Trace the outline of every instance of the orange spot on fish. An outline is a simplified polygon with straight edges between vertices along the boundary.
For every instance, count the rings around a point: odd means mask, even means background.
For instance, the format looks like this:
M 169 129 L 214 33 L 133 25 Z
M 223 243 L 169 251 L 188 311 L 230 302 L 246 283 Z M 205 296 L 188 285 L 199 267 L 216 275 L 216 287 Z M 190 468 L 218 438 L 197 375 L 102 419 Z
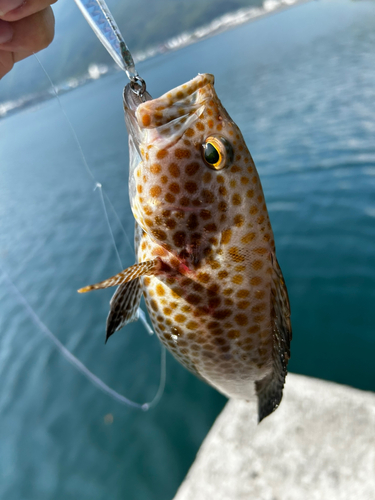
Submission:
M 186 316 L 182 314 L 177 314 L 174 318 L 175 321 L 179 323 L 184 323 L 186 320 Z
M 165 294 L 165 290 L 162 284 L 158 284 L 156 287 L 156 292 L 158 296 L 164 296 Z
M 156 156 L 158 159 L 162 159 L 166 157 L 168 155 L 168 151 L 166 149 L 162 149 L 157 152 Z
M 160 173 L 161 169 L 161 166 L 158 164 L 152 164 L 150 167 L 150 171 L 151 173 L 156 175 L 156 174 Z
M 224 244 L 228 244 L 230 240 L 232 235 L 232 231 L 229 229 L 227 229 L 222 231 L 221 239 L 221 243 Z
M 240 326 L 243 326 L 247 324 L 248 323 L 248 319 L 246 315 L 241 313 L 239 314 L 237 314 L 234 318 L 235 322 Z
M 201 272 L 197 274 L 197 278 L 199 282 L 204 283 L 208 283 L 210 280 L 210 275 L 207 273 Z
M 232 203 L 235 205 L 240 205 L 242 202 L 241 196 L 237 193 L 232 196 Z
M 160 187 L 161 186 L 155 185 L 151 187 L 149 191 L 150 196 L 155 197 L 161 196 L 160 195 L 162 191 Z
M 241 275 L 234 275 L 231 281 L 235 284 L 238 285 L 242 284 L 243 280 L 243 276 Z
M 231 258 L 234 262 L 242 262 L 246 259 L 240 253 L 238 247 L 232 247 L 230 248 L 229 248 L 228 252 Z
M 151 123 L 151 119 L 150 115 L 146 114 L 145 113 L 142 117 L 142 120 L 143 126 L 148 127 Z
M 191 154 L 190 150 L 188 149 L 181 148 L 177 148 L 174 153 L 176 158 L 181 159 L 186 158 L 190 158 Z
M 178 166 L 174 163 L 171 163 L 168 168 L 169 171 L 172 176 L 178 178 L 180 174 L 180 170 Z
M 261 284 L 262 280 L 260 277 L 256 276 L 250 279 L 250 284 L 253 286 L 257 286 Z

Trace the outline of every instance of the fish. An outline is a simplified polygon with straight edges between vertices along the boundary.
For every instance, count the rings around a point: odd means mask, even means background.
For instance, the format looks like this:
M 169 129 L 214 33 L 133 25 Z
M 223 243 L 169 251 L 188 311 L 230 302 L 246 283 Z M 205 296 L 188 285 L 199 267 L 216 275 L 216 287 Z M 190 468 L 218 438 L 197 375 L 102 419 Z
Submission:
M 257 398 L 259 422 L 273 412 L 281 402 L 290 353 L 292 334 L 288 293 L 282 273 L 276 257 L 274 237 L 259 176 L 242 134 L 221 103 L 215 91 L 213 74 L 200 75 L 153 100 L 146 91 L 143 96 L 135 94 L 129 83 L 124 89 L 124 110 L 129 139 L 129 191 L 132 211 L 135 219 L 135 246 L 137 263 L 105 281 L 79 289 L 81 293 L 112 286 L 118 287 L 111 300 L 107 324 L 106 339 L 136 318 L 142 294 L 155 331 L 162 343 L 183 366 L 229 398 L 249 400 Z

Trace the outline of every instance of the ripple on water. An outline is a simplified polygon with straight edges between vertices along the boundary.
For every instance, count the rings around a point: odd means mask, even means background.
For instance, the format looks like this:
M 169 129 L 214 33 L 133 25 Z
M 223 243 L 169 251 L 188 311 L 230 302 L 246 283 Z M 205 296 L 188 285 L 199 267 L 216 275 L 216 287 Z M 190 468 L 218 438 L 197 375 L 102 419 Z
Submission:
M 217 91 L 227 109 L 241 129 L 260 172 L 274 228 L 279 258 L 290 294 L 294 334 L 291 370 L 375 390 L 373 305 L 375 301 L 375 218 L 374 197 L 375 169 L 375 74 L 374 69 L 375 3 L 341 1 L 312 2 L 145 63 L 140 68 L 155 96 L 205 70 L 215 73 Z M 158 407 L 150 412 L 136 412 L 119 406 L 93 388 L 57 354 L 1 281 L 0 350 L 1 393 L 0 398 L 0 472 L 0 497 L 9 500 L 33 498 L 40 500 L 76 498 L 87 500 L 135 498 L 145 500 L 171 498 L 196 454 L 200 443 L 225 400 L 168 357 L 167 391 Z M 95 372 L 116 389 L 138 401 L 150 400 L 155 393 L 159 375 L 159 344 L 151 337 L 135 322 L 104 345 L 104 327 L 111 291 L 79 297 L 75 289 L 118 272 L 117 262 L 105 224 L 99 195 L 87 176 L 57 105 L 51 101 L 34 110 L 8 118 L 0 123 L 0 253 L 1 261 L 47 326 Z M 95 174 L 108 193 L 131 240 L 134 221 L 127 204 L 127 146 L 121 102 L 123 75 L 113 75 L 64 95 L 61 100 L 76 129 Z M 109 212 L 124 265 L 132 265 L 133 257 L 113 214 Z

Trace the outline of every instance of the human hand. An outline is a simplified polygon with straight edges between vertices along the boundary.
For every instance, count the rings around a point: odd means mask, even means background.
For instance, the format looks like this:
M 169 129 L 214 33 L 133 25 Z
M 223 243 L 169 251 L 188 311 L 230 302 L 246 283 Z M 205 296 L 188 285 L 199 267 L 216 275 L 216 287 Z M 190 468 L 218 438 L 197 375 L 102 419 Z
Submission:
M 11 70 L 15 63 L 45 48 L 52 42 L 54 35 L 54 16 L 50 5 L 58 0 L 0 0 L 0 79 Z

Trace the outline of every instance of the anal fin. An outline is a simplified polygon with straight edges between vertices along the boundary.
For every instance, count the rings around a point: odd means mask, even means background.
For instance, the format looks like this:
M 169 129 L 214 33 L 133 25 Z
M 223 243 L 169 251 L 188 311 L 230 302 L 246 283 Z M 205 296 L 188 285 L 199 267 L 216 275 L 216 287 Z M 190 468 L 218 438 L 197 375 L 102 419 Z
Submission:
M 107 318 L 106 333 L 106 342 L 111 335 L 122 328 L 123 326 L 138 319 L 138 310 L 142 293 L 142 290 L 140 284 L 140 278 L 138 277 L 128 282 L 121 284 L 117 289 L 110 302 L 110 310 Z

